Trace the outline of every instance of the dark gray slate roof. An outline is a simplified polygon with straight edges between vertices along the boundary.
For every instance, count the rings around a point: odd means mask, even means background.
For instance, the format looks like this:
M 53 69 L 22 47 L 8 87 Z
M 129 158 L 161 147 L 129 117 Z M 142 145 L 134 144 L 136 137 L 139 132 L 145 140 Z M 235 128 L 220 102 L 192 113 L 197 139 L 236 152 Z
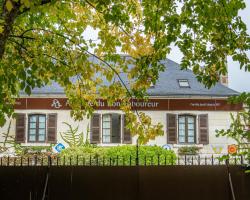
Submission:
M 224 97 L 236 95 L 239 95 L 239 93 L 225 86 L 220 83 L 218 83 L 213 87 L 209 89 L 204 86 L 203 84 L 198 82 L 195 76 L 191 70 L 181 70 L 180 65 L 168 59 L 162 62 L 166 67 L 164 72 L 159 73 L 159 78 L 155 86 L 148 90 L 148 95 L 151 96 L 199 96 L 220 97 Z M 58 83 L 54 82 L 52 84 L 41 88 L 35 88 L 31 91 L 33 95 L 43 95 L 49 94 L 54 95 L 65 94 L 63 89 Z M 191 88 L 180 88 L 178 81 L 180 79 L 187 79 Z M 25 95 L 22 91 L 20 95 Z

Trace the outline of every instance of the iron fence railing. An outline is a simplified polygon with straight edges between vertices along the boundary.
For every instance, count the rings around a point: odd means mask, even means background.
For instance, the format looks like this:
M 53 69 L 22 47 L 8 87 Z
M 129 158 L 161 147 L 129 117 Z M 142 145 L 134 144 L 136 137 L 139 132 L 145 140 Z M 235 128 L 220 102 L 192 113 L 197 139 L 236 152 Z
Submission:
M 173 156 L 158 155 L 156 156 L 139 156 L 137 157 L 133 155 L 125 156 L 102 157 L 94 155 L 84 156 L 77 155 L 75 156 L 38 156 L 34 156 L 2 157 L 0 159 L 0 166 L 138 166 L 157 166 L 180 165 L 226 165 L 227 163 L 231 165 L 249 165 L 249 158 L 242 156 L 231 156 L 224 160 L 222 155 L 213 155 L 209 156 L 197 155 Z

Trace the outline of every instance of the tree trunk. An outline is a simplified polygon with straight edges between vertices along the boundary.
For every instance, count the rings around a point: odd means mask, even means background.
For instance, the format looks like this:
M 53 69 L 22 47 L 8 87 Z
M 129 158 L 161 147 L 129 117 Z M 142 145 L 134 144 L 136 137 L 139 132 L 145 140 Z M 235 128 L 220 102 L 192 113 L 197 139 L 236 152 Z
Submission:
M 18 15 L 19 13 L 19 5 L 15 3 L 13 3 L 13 7 L 11 11 L 9 12 L 6 7 L 6 1 L 4 1 L 2 5 L 2 12 L 0 15 L 1 16 L 0 19 L 4 20 L 3 21 L 3 31 L 4 32 L 0 33 L 0 60 L 2 59 L 4 54 L 5 48 L 6 43 L 9 36 L 12 30 L 14 21 Z
M 27 8 L 24 8 L 24 9 L 21 13 L 20 9 L 21 5 L 20 1 L 14 2 L 16 1 L 11 1 L 13 6 L 12 10 L 10 11 L 8 11 L 5 5 L 6 5 L 7 0 L 4 0 L 1 6 L 2 6 L 2 13 L 0 13 L 0 19 L 4 20 L 3 21 L 3 31 L 4 32 L 0 33 L 0 60 L 2 59 L 4 54 L 5 50 L 6 43 L 10 34 L 12 31 L 14 22 L 17 17 L 21 14 L 31 9 Z M 50 0 L 42 0 L 36 5 L 38 6 L 50 3 L 52 1 Z

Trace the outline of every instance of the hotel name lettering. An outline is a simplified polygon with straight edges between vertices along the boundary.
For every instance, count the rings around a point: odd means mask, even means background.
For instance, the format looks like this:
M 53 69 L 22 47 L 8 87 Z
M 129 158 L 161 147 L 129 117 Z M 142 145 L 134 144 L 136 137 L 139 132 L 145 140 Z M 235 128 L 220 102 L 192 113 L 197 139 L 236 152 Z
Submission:
M 178 110 L 195 110 L 220 111 L 218 110 L 225 111 L 237 111 L 242 110 L 242 104 L 229 104 L 226 99 L 156 99 L 140 100 L 132 99 L 130 102 L 132 109 L 145 110 L 153 111 L 156 110 L 163 110 L 167 111 Z M 56 110 L 69 110 L 71 109 L 67 98 L 21 98 L 16 100 L 15 109 L 26 109 L 35 110 L 33 109 L 40 110 L 47 109 Z M 121 107 L 121 102 L 117 101 L 109 105 L 107 101 L 100 99 L 93 103 L 88 104 L 98 110 L 117 110 Z
M 132 108 L 157 108 L 159 106 L 159 102 L 151 101 L 131 101 L 130 104 Z M 97 100 L 96 104 L 90 102 L 89 105 L 94 107 L 101 108 L 112 107 L 119 108 L 121 106 L 121 102 L 118 102 L 118 101 L 111 104 L 108 104 L 108 102 L 103 100 Z M 59 109 L 63 107 L 69 107 L 69 104 L 68 99 L 64 105 L 63 106 L 63 102 L 62 101 L 61 103 L 59 99 L 53 99 L 51 105 L 52 108 Z

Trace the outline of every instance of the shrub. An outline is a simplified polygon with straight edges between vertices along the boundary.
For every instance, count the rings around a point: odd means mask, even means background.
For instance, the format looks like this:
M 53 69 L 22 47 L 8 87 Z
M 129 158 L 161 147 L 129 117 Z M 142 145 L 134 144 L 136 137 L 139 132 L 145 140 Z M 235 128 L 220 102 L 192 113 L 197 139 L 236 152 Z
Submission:
M 136 146 L 132 145 L 128 145 L 111 147 L 99 147 L 91 145 L 87 145 L 89 146 L 85 146 L 70 148 L 64 150 L 59 154 L 60 158 L 67 161 L 62 161 L 69 165 L 69 161 L 73 164 L 77 162 L 76 160 L 78 157 L 80 164 L 84 162 L 84 164 L 91 165 L 99 164 L 100 165 L 136 165 Z M 176 161 L 176 156 L 174 152 L 170 150 L 166 150 L 161 147 L 157 146 L 139 146 L 139 165 L 157 165 L 174 164 Z
M 185 147 L 180 147 L 178 150 L 178 154 L 181 155 L 197 155 L 199 153 L 199 149 L 201 148 L 194 146 L 183 146 Z

